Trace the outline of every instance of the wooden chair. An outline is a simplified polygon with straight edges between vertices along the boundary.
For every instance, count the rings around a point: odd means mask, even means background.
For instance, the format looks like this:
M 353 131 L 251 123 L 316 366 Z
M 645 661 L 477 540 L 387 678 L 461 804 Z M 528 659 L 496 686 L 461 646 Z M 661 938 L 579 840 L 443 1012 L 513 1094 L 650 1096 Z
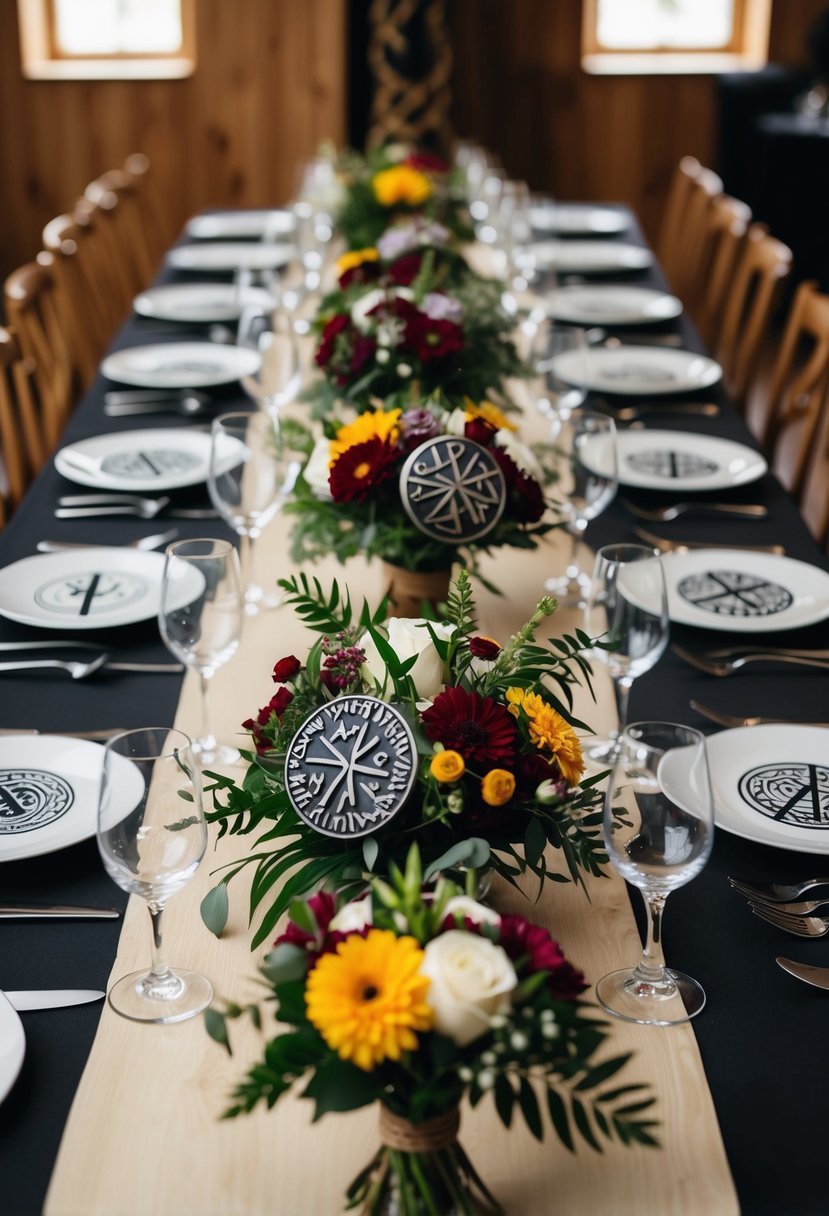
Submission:
M 95 281 L 101 294 L 101 305 L 106 317 L 107 341 L 131 312 L 133 300 L 138 291 L 134 267 L 125 256 L 118 217 L 119 199 L 113 192 L 106 192 L 96 204 L 85 197 L 77 201 L 72 216 L 91 236 L 91 259 Z
M 95 256 L 94 242 L 96 238 L 90 218 L 82 212 L 77 217 L 69 214 L 58 216 L 47 224 L 43 231 L 44 250 L 51 257 L 57 293 L 57 303 L 78 387 L 82 392 L 91 383 L 103 353 L 114 331 L 115 320 L 107 305 L 112 293 L 109 272 Z
M 3 482 L 0 488 L 0 515 L 4 522 L 20 503 L 32 479 L 44 462 L 46 454 L 42 440 L 34 394 L 32 365 L 23 355 L 13 330 L 0 328 L 0 458 L 2 462 Z
M 29 263 L 12 272 L 5 281 L 4 292 L 6 312 L 9 324 L 14 327 L 22 354 L 31 364 L 33 381 L 40 406 L 40 426 L 46 453 L 50 453 L 57 445 L 74 402 L 72 364 L 61 322 L 54 276 L 52 255 L 44 253 L 40 262 Z
M 800 507 L 803 518 L 816 541 L 829 553 L 829 406 L 825 397 L 823 406 L 804 476 Z
M 141 213 L 142 209 L 138 179 L 123 169 L 116 169 L 106 173 L 88 185 L 84 193 L 86 198 L 95 204 L 111 194 L 118 200 L 118 206 L 115 210 L 122 247 L 122 255 L 131 267 L 136 293 L 146 288 L 153 278 L 156 262 L 150 247 L 147 233 Z
M 738 257 L 752 218 L 751 209 L 744 203 L 725 194 L 713 200 L 708 211 L 704 253 L 701 261 L 702 275 L 695 292 L 698 303 L 694 319 L 700 334 L 710 350 L 715 348 L 727 293 Z
M 687 309 L 693 311 L 696 304 L 695 287 L 700 280 L 699 267 L 704 250 L 708 210 L 713 199 L 722 194 L 723 186 L 720 177 L 691 157 L 684 157 L 680 162 L 667 204 L 664 236 L 660 240 L 659 256 L 671 288 L 682 300 Z
M 675 276 L 675 267 L 680 258 L 682 224 L 694 183 L 702 169 L 700 162 L 694 157 L 685 156 L 680 161 L 673 175 L 667 194 L 662 223 L 656 249 L 658 258 L 668 281 L 673 284 Z
M 176 218 L 171 216 L 163 203 L 158 187 L 157 176 L 152 170 L 151 161 L 142 153 L 133 153 L 125 159 L 122 170 L 131 177 L 134 183 L 139 201 L 139 217 L 145 232 L 145 242 L 151 256 L 154 271 L 164 254 L 177 235 L 175 228 Z
M 769 458 L 773 470 L 784 486 L 798 502 L 802 501 L 810 454 L 815 444 L 829 387 L 829 296 L 819 293 L 814 282 L 804 282 L 797 290 L 774 361 L 767 393 L 755 395 L 749 404 L 746 421 Z
M 788 247 L 768 234 L 764 225 L 753 224 L 749 229 L 732 274 L 730 287 L 723 307 L 719 341 L 716 347 L 717 358 L 723 367 L 725 384 L 739 408 L 745 409 L 747 397 L 783 282 L 791 272 L 792 254 Z

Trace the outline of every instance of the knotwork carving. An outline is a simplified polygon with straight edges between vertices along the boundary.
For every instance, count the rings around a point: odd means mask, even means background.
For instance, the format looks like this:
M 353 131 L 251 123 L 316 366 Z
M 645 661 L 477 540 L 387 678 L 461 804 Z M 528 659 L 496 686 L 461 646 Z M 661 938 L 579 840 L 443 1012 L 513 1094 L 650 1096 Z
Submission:
M 372 0 L 369 16 L 371 29 L 367 59 L 375 80 L 368 143 L 372 145 L 397 142 L 447 149 L 451 142 L 449 111 L 451 98 L 449 83 L 452 64 L 452 55 L 445 22 L 445 0 Z

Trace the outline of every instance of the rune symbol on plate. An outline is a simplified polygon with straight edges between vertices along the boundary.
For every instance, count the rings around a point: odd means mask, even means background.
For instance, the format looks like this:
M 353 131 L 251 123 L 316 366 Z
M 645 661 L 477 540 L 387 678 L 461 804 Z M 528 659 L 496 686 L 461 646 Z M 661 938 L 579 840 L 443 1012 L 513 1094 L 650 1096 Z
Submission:
M 448 543 L 461 544 L 484 536 L 494 527 L 502 515 L 506 500 L 506 482 L 497 461 L 485 448 L 465 437 L 440 436 L 423 443 L 407 459 L 400 473 L 400 494 L 406 512 L 418 528 L 428 536 Z

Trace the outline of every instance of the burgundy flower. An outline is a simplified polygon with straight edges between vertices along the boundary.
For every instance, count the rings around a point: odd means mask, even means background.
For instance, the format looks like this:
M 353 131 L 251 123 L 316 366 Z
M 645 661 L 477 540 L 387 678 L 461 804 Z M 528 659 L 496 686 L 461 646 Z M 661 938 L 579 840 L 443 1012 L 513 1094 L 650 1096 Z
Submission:
M 507 491 L 507 509 L 504 515 L 519 523 L 535 523 L 541 518 L 545 510 L 545 503 L 542 490 L 538 482 L 523 471 L 505 451 L 493 446 L 489 450 L 499 465 L 505 478 Z
M 482 417 L 475 417 L 465 423 L 464 430 L 464 436 L 479 444 L 483 447 L 489 447 L 496 430 L 494 426 Z
M 469 639 L 469 649 L 472 656 L 478 658 L 490 661 L 494 660 L 500 653 L 502 648 L 497 642 L 490 638 L 482 636 L 475 636 Z
M 329 484 L 333 500 L 337 502 L 363 501 L 373 488 L 391 476 L 399 454 L 397 446 L 374 437 L 364 442 L 356 444 L 341 454 L 332 466 L 329 476 Z
M 547 987 L 554 999 L 575 1000 L 588 986 L 583 975 L 567 961 L 560 947 L 541 926 L 536 925 L 519 915 L 502 916 L 499 932 L 499 942 L 513 962 L 521 958 L 527 958 L 527 971 L 532 974 L 542 971 L 548 971 Z
M 353 284 L 367 284 L 377 280 L 380 274 L 380 264 L 376 261 L 367 261 L 348 269 L 339 277 L 339 287 L 344 290 Z
M 325 935 L 328 925 L 333 918 L 337 911 L 335 898 L 330 894 L 323 891 L 307 899 L 307 904 L 314 915 L 320 935 Z M 290 920 L 285 930 L 274 942 L 275 946 L 284 943 L 289 943 L 304 948 L 318 940 L 317 936 L 301 928 L 294 921 Z
M 350 365 L 350 371 L 352 375 L 358 374 L 369 360 L 373 357 L 377 344 L 375 338 L 363 335 L 358 338 L 355 343 L 353 348 Z
M 406 452 L 410 452 L 427 440 L 436 437 L 442 433 L 440 425 L 435 417 L 428 409 L 417 408 L 405 411 L 400 418 L 400 423 L 404 448 Z
M 453 322 L 433 319 L 414 309 L 414 315 L 407 320 L 404 335 L 406 344 L 424 363 L 443 358 L 464 349 L 463 330 Z
M 325 367 L 330 361 L 334 351 L 336 339 L 349 325 L 350 319 L 347 313 L 336 313 L 325 325 L 322 334 L 320 343 L 315 356 L 315 361 L 318 366 Z
M 441 742 L 445 748 L 456 751 L 470 764 L 488 767 L 508 767 L 514 762 L 518 745 L 518 732 L 514 719 L 503 706 L 491 699 L 458 687 L 449 687 L 437 696 L 432 705 L 420 716 L 429 739 Z
M 420 272 L 422 263 L 422 253 L 407 253 L 396 259 L 389 267 L 387 273 L 389 280 L 395 285 L 408 287 L 417 277 Z
M 424 150 L 411 153 L 407 156 L 403 163 L 407 166 L 424 172 L 444 174 L 449 171 L 449 165 L 442 157 Z
M 536 749 L 527 754 L 523 754 L 519 757 L 516 775 L 519 788 L 526 795 L 532 794 L 541 783 L 546 780 L 555 780 L 560 776 L 557 764 L 553 758 L 548 758 Z
M 248 718 L 242 724 L 243 729 L 247 730 L 252 734 L 257 753 L 262 754 L 272 750 L 273 744 L 271 740 L 265 733 L 264 729 L 269 723 L 274 713 L 279 720 L 294 698 L 294 693 L 285 687 L 281 687 L 264 707 L 259 710 L 255 718 Z
M 273 680 L 277 683 L 285 683 L 294 678 L 301 671 L 302 664 L 296 656 L 291 655 L 282 658 L 275 665 L 273 671 Z

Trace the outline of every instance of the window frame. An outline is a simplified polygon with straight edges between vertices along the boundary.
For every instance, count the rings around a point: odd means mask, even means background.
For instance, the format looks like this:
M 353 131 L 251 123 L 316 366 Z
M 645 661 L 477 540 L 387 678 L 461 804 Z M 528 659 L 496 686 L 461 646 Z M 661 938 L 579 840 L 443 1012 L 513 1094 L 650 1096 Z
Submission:
M 598 40 L 598 0 L 582 0 L 582 69 L 591 74 L 679 74 L 716 73 L 733 70 L 753 70 L 767 63 L 772 0 L 733 0 L 732 32 L 729 42 L 720 47 L 648 47 L 619 49 L 605 46 Z
M 25 78 L 33 80 L 100 79 L 175 79 L 191 76 L 196 69 L 196 0 L 179 0 L 181 15 L 182 39 L 180 50 L 172 52 L 124 52 L 72 54 L 63 50 L 57 42 L 54 0 L 17 0 L 20 39 L 21 69 Z

